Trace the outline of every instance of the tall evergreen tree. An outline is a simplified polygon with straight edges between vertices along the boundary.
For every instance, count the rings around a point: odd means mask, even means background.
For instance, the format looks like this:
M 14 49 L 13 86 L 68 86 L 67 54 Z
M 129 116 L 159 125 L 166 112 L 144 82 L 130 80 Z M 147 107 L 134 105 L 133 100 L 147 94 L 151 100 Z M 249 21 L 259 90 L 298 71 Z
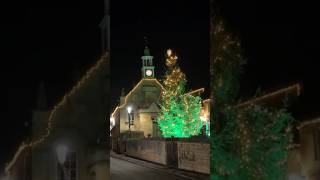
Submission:
M 211 131 L 211 180 L 250 180 L 252 179 L 267 180 L 271 179 L 276 180 L 284 179 L 286 174 L 285 167 L 285 162 L 287 155 L 287 148 L 291 139 L 290 126 L 293 121 L 292 116 L 283 109 L 273 109 L 254 104 L 239 109 L 236 105 L 239 100 L 238 92 L 240 87 L 239 80 L 243 67 L 246 62 L 242 55 L 242 51 L 238 40 L 225 30 L 224 22 L 220 19 L 214 16 L 211 23 L 211 64 L 212 79 L 211 85 L 214 105 L 211 109 Z
M 167 71 L 163 83 L 164 90 L 161 96 L 161 105 L 160 103 L 161 111 L 158 117 L 158 123 L 164 137 L 188 137 L 193 136 L 199 134 L 203 124 L 200 119 L 201 98 L 198 96 L 194 96 L 185 92 L 186 79 L 185 75 L 181 70 L 177 63 L 178 57 L 169 49 L 167 52 L 167 56 L 166 61 Z

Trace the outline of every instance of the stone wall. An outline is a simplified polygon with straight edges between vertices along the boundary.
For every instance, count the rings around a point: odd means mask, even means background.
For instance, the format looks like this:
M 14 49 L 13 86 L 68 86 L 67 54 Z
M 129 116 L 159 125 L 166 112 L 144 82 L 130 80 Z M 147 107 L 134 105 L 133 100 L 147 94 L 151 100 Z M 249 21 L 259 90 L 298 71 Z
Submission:
M 126 142 L 126 151 L 125 153 L 126 155 L 145 160 L 161 164 L 166 165 L 167 163 L 166 142 L 161 140 L 155 140 L 143 139 L 141 140 L 130 140 Z
M 178 158 L 178 168 L 187 170 L 199 172 L 207 174 L 210 174 L 210 145 L 209 143 L 197 142 L 177 142 Z
M 191 141 L 187 139 L 151 139 L 147 139 L 135 140 L 130 140 L 126 142 L 126 150 L 125 154 L 132 157 L 149 161 L 161 164 L 168 166 L 186 170 L 193 171 L 206 174 L 210 174 L 210 146 L 209 142 L 205 141 Z

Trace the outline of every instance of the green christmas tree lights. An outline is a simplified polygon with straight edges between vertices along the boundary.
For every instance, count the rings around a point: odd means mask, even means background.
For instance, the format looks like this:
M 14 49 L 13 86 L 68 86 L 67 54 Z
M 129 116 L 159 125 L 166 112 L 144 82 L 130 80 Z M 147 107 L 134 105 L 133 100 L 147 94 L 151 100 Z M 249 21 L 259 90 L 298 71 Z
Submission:
M 166 65 L 168 69 L 163 82 L 163 86 L 165 90 L 162 92 L 160 105 L 161 109 L 157 121 L 162 133 L 162 136 L 167 138 L 170 137 L 187 137 L 194 136 L 200 134 L 201 128 L 203 127 L 203 123 L 200 119 L 201 102 L 201 98 L 198 96 L 194 96 L 190 94 L 186 94 L 185 91 L 186 80 L 185 75 L 181 70 L 177 64 L 177 56 L 173 54 L 171 50 L 167 51 Z

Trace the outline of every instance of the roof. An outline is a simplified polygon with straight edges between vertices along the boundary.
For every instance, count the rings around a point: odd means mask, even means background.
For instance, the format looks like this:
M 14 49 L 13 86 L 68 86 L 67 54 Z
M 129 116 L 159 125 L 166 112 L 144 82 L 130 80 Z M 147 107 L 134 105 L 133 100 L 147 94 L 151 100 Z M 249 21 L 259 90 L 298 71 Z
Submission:
M 126 106 L 128 102 L 128 100 L 134 93 L 144 82 L 149 82 L 147 81 L 154 82 L 160 86 L 162 91 L 163 89 L 164 91 L 164 89 L 160 82 L 155 78 L 142 78 L 129 93 L 125 96 L 124 103 L 116 107 L 113 112 L 112 111 L 111 117 L 114 117 L 115 113 L 120 109 Z
M 252 104 L 256 104 L 267 103 L 275 100 L 278 101 L 280 97 L 281 98 L 282 98 L 288 95 L 299 96 L 300 96 L 301 92 L 301 85 L 298 83 L 297 83 L 290 86 L 283 88 L 277 90 L 267 94 L 257 97 L 247 101 L 241 103 L 237 105 L 236 106 L 236 107 L 241 108 L 248 106 Z
M 136 85 L 125 97 L 125 102 L 121 105 L 117 106 L 111 114 L 111 117 L 114 117 L 115 113 L 120 109 L 127 105 L 128 98 L 131 97 L 132 94 L 137 90 L 139 86 L 141 86 L 144 81 L 152 81 L 156 82 L 160 86 L 163 91 L 164 89 L 164 88 L 159 81 L 155 78 L 144 78 L 140 80 Z M 199 95 L 204 92 L 204 88 L 201 88 L 194 90 L 187 93 L 185 94 L 190 95 Z

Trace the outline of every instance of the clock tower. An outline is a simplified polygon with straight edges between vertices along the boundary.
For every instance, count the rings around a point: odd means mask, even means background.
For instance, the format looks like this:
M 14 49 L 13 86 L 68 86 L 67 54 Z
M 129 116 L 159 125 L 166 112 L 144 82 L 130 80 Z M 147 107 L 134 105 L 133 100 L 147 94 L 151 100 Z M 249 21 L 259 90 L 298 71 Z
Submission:
M 148 49 L 147 45 L 144 50 L 144 55 L 141 57 L 142 61 L 142 78 L 152 78 L 156 77 L 154 75 L 153 56 L 150 55 L 149 47 Z

